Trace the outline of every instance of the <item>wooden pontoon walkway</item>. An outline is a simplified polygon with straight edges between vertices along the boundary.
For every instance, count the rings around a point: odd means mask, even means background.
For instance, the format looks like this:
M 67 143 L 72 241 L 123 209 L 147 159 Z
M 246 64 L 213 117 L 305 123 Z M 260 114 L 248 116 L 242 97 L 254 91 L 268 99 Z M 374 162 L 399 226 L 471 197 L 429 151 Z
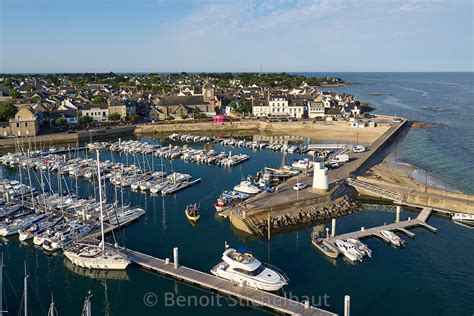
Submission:
M 181 265 L 175 268 L 173 263 L 168 263 L 164 260 L 157 258 L 135 251 L 126 249 L 124 252 L 132 262 L 143 268 L 192 284 L 198 285 L 206 289 L 236 298 L 236 299 L 249 302 L 253 304 L 267 308 L 280 313 L 294 315 L 308 315 L 323 316 L 338 315 L 312 306 L 306 307 L 303 303 L 296 301 L 271 293 L 247 287 L 243 287 L 221 278 L 190 268 Z
M 383 230 L 395 231 L 399 231 L 413 238 L 415 234 L 407 230 L 407 228 L 418 226 L 423 227 L 433 232 L 437 232 L 437 228 L 434 227 L 426 223 L 426 222 L 431 214 L 432 210 L 431 208 L 423 208 L 419 214 L 416 219 L 413 219 L 394 223 L 366 229 L 334 236 L 329 239 L 330 242 L 334 242 L 339 239 L 356 238 L 365 238 L 373 236 L 380 236 L 380 231 Z

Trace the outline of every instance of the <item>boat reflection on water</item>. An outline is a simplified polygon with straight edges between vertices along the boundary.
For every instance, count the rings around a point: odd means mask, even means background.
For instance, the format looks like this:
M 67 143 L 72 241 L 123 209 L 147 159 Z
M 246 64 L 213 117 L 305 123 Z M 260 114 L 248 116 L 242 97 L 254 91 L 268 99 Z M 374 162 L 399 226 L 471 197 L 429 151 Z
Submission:
M 81 276 L 96 280 L 111 280 L 126 281 L 130 281 L 129 277 L 125 270 L 104 270 L 88 269 L 75 265 L 69 260 L 66 258 L 64 258 L 64 264 L 67 269 Z

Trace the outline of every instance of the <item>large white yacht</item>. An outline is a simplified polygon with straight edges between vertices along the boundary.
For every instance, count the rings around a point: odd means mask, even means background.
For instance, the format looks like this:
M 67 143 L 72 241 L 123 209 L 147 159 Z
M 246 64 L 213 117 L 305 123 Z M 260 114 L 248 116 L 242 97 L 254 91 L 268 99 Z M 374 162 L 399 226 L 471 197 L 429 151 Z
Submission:
M 211 273 L 217 276 L 237 283 L 246 286 L 267 291 L 277 291 L 285 285 L 287 284 L 288 280 L 284 273 L 275 268 L 261 262 L 252 255 L 248 249 L 242 248 L 237 250 L 232 248 L 229 248 L 223 253 L 221 262 L 212 268 Z
M 248 194 L 256 194 L 260 192 L 262 190 L 258 188 L 258 187 L 254 185 L 249 181 L 242 181 L 240 184 L 236 185 L 233 189 L 236 191 Z

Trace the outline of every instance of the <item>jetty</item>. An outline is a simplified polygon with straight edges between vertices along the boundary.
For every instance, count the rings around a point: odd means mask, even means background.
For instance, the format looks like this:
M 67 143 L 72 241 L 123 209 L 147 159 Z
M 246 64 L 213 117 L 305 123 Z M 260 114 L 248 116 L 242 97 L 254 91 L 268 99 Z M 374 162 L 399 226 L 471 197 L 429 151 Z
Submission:
M 356 231 L 339 235 L 334 235 L 335 227 L 335 222 L 333 222 L 333 235 L 327 240 L 332 243 L 333 243 L 337 240 L 352 238 L 362 239 L 374 236 L 382 239 L 386 239 L 379 233 L 383 230 L 394 231 L 398 231 L 405 234 L 411 238 L 412 238 L 416 235 L 406 229 L 411 228 L 417 226 L 422 227 L 434 233 L 438 232 L 436 228 L 428 224 L 427 221 L 430 216 L 432 212 L 432 208 L 424 207 L 415 219 L 409 219 L 405 221 L 397 221 L 393 223 L 366 229 L 362 227 L 360 231 Z M 399 208 L 397 208 L 397 219 L 399 215 Z
M 259 306 L 279 313 L 293 315 L 333 316 L 337 314 L 314 307 L 307 302 L 300 302 L 272 293 L 240 285 L 204 272 L 180 265 L 178 261 L 178 248 L 174 248 L 174 261 L 171 263 L 168 258 L 164 260 L 140 252 L 127 249 L 122 249 L 122 251 L 128 258 L 133 263 L 140 267 L 190 284 L 199 286 L 205 289 L 215 292 L 243 301 L 248 302 L 255 306 Z

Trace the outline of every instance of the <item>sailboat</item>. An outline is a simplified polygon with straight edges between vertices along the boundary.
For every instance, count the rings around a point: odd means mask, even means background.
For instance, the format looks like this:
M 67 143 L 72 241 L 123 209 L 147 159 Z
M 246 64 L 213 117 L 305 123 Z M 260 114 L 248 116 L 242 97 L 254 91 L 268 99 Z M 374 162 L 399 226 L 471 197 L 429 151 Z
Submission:
M 102 194 L 102 185 L 101 181 L 98 181 L 99 185 L 99 205 L 100 213 L 101 235 L 101 243 L 98 245 L 92 241 L 84 241 L 74 244 L 69 248 L 64 251 L 64 255 L 74 264 L 85 268 L 107 270 L 125 270 L 130 263 L 126 256 L 116 249 L 112 247 L 106 247 L 104 236 L 104 220 Z M 100 179 L 100 167 L 99 152 L 97 149 L 97 157 L 98 179 Z

